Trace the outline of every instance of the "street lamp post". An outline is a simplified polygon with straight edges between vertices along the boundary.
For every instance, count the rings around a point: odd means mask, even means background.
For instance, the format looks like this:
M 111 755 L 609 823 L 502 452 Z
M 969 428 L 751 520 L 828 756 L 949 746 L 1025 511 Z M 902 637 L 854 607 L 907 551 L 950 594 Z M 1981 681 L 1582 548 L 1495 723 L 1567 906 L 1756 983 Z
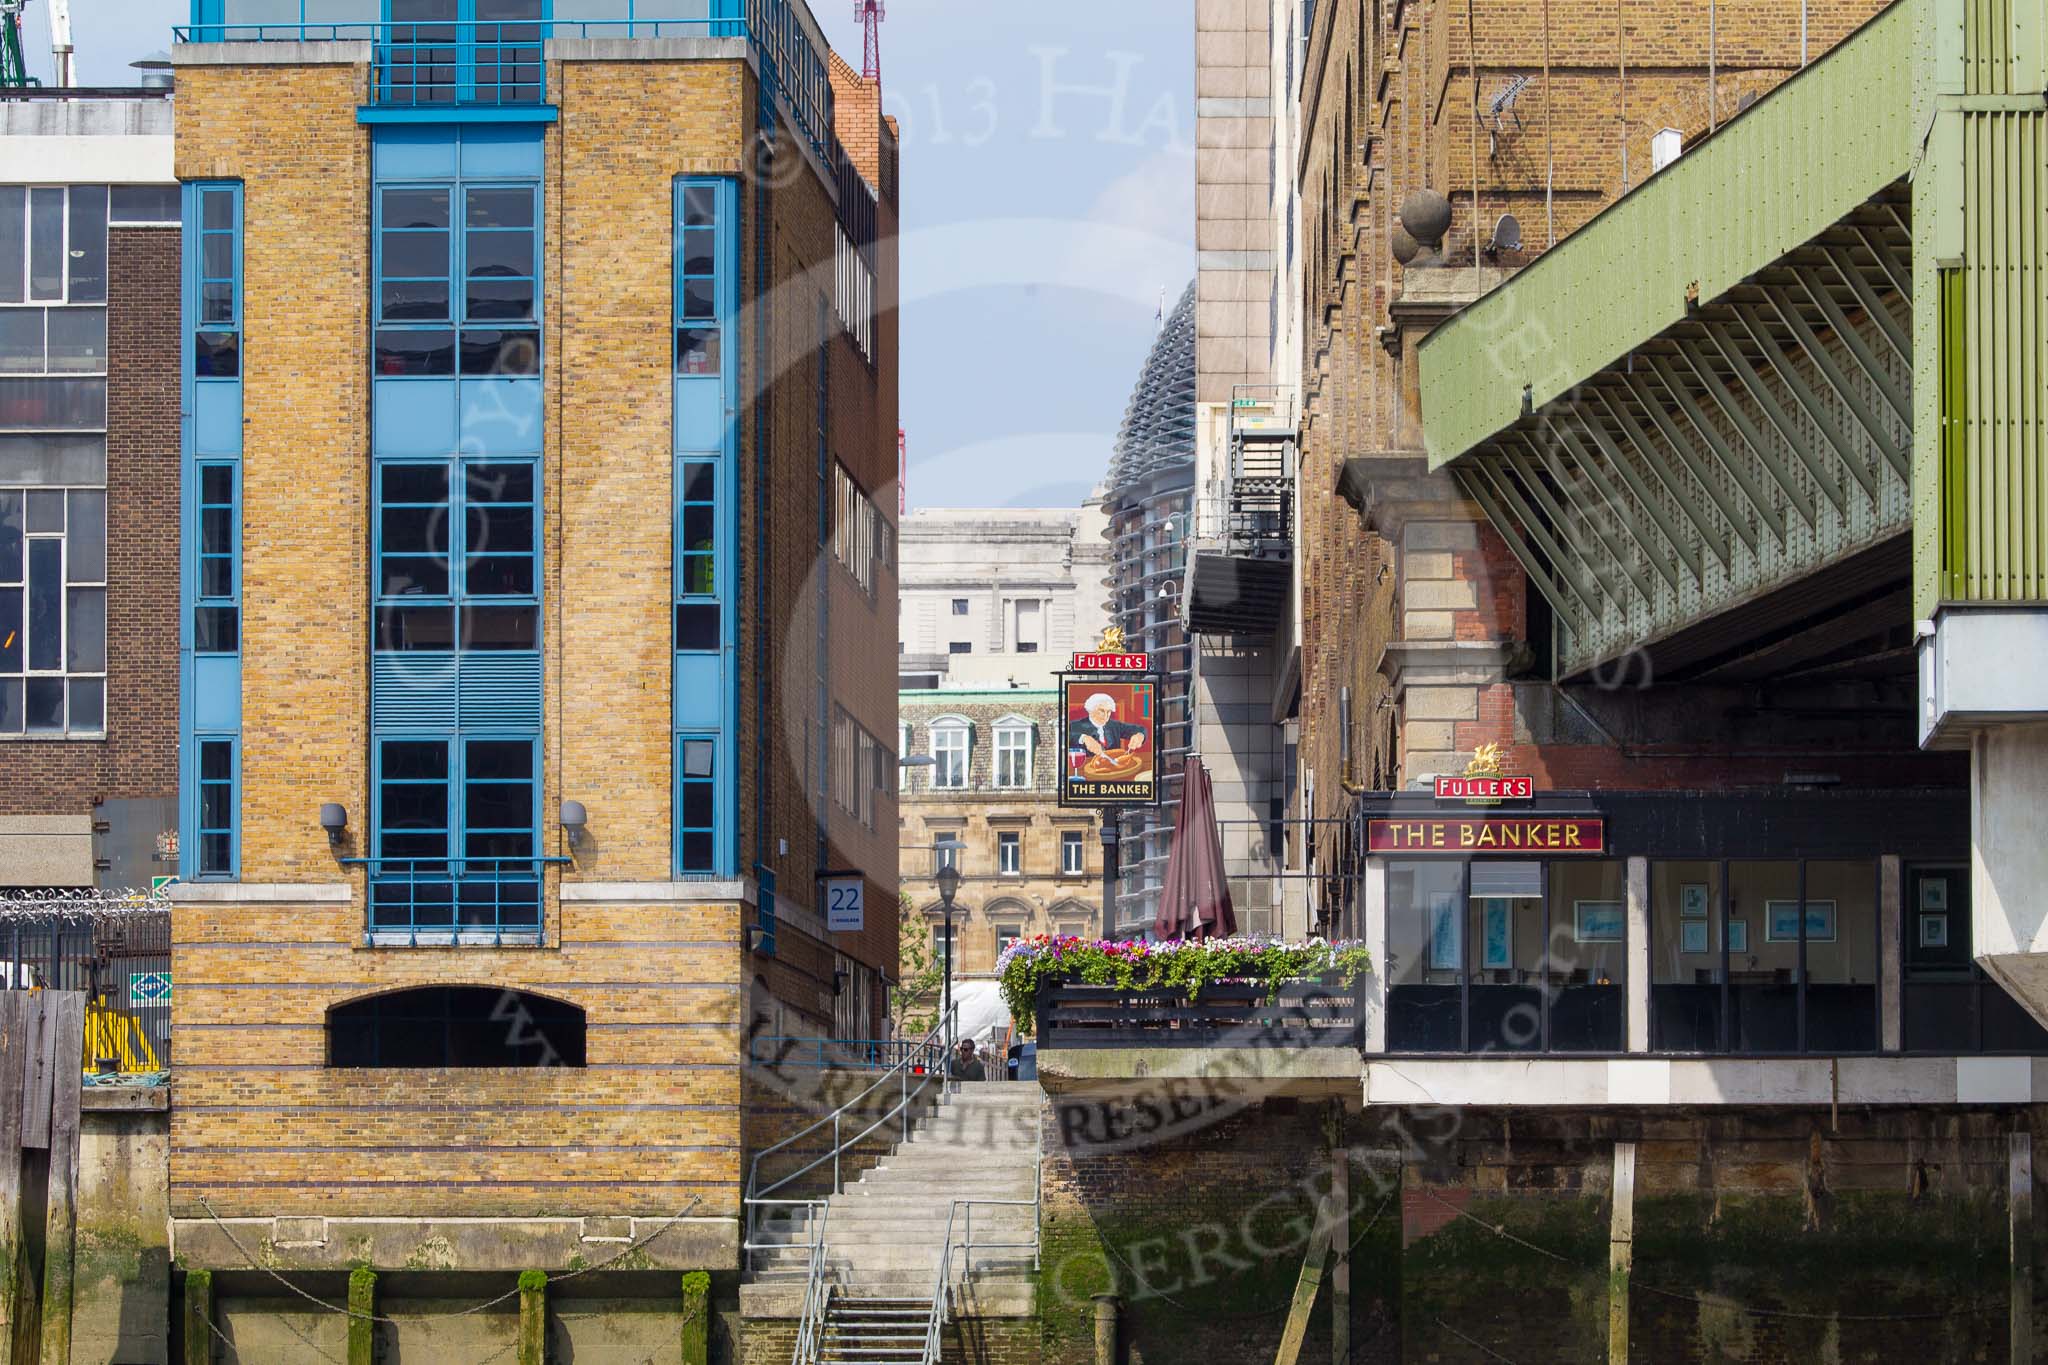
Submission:
M 944 947 L 942 999 L 942 1036 L 944 1045 L 945 1067 L 944 1075 L 950 1080 L 954 1028 L 952 982 L 953 969 L 952 956 L 954 948 L 953 920 L 954 902 L 962 877 L 952 854 L 959 846 L 955 841 L 940 845 L 940 865 L 934 875 L 942 902 Z

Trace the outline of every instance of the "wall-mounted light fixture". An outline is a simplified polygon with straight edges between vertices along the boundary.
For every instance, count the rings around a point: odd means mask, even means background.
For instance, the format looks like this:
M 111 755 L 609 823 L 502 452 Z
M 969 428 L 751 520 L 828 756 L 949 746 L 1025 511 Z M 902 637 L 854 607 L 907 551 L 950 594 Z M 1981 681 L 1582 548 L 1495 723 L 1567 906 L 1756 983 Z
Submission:
M 331 849 L 339 849 L 349 819 L 345 806 L 339 803 L 330 802 L 321 804 L 319 815 L 319 822 L 327 837 Z
M 580 801 L 566 800 L 561 803 L 559 814 L 560 821 L 571 848 L 580 847 L 586 838 L 588 815 L 585 806 Z

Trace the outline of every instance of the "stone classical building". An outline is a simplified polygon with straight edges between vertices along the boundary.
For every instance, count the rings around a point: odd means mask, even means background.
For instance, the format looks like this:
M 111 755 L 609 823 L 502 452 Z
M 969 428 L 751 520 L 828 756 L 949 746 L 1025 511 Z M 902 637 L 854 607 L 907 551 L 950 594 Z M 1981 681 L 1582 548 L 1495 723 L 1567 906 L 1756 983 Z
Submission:
M 1049 689 L 907 690 L 899 698 L 899 743 L 906 754 L 932 755 L 934 766 L 908 769 L 899 805 L 903 836 L 904 893 L 922 922 L 934 953 L 945 952 L 942 905 L 932 874 L 949 857 L 962 874 L 954 918 L 955 972 L 968 977 L 990 973 L 1003 946 L 1017 937 L 1042 933 L 1098 936 L 1101 922 L 1099 819 L 1093 811 L 1060 808 L 1055 789 L 1064 760 L 1063 715 L 1058 692 Z M 941 842 L 965 845 L 949 853 L 937 849 Z
M 139 887 L 177 871 L 177 788 L 179 200 L 172 174 L 172 106 L 167 88 L 91 98 L 59 87 L 0 104 L 0 888 Z
M 1103 581 L 1109 556 L 1106 518 L 1099 493 L 1078 509 L 918 509 L 906 515 L 901 528 L 899 674 L 903 687 L 1046 687 L 1068 663 L 1075 642 L 1094 643 L 1106 622 Z
M 554 18 L 536 1 L 432 32 L 406 24 L 282 22 L 273 4 L 200 3 L 178 47 L 177 170 L 185 185 L 185 466 L 186 598 L 184 877 L 174 916 L 179 1083 L 171 1130 L 172 1211 L 181 1266 L 234 1271 L 246 1246 L 335 1300 L 352 1265 L 371 1269 L 386 1318 L 416 1312 L 420 1265 L 454 1277 L 433 1292 L 502 1294 L 520 1272 L 582 1267 L 632 1244 L 636 1267 L 739 1270 L 750 1032 L 873 1035 L 896 956 L 897 916 L 870 909 L 860 930 L 827 931 L 821 874 L 852 880 L 872 908 L 896 902 L 893 699 L 897 143 L 875 87 L 834 57 L 802 0 L 641 10 L 637 29 Z M 600 1329 L 551 1315 L 554 1332 L 608 1331 L 603 1349 L 674 1350 L 684 1307 L 669 1273 L 658 1292 Z M 250 1358 L 295 1358 L 276 1324 L 224 1274 L 214 1318 Z M 508 1320 L 480 1314 L 462 1338 L 393 1332 L 407 1359 L 484 1359 Z M 341 1357 L 341 1319 L 328 1317 L 316 1352 Z

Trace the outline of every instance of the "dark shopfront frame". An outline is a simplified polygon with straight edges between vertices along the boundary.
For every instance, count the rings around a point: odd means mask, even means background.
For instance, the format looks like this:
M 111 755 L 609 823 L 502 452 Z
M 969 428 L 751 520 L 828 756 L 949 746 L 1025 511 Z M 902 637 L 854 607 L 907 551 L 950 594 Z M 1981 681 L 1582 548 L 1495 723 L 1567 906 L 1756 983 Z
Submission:
M 1796 978 L 1795 1049 L 1731 1052 L 1732 1006 L 1727 933 L 1720 930 L 1718 1048 L 1668 1048 L 1659 1035 L 1654 973 L 1640 985 L 1651 1005 L 1650 1051 L 1660 1055 L 1742 1056 L 1835 1055 L 1847 1049 L 1810 1052 L 1806 901 L 1808 861 L 1869 862 L 1873 883 L 1876 974 L 1871 989 L 1870 1047 L 1854 1051 L 1882 1052 L 1885 1003 L 1883 857 L 1897 857 L 1903 867 L 1967 861 L 1969 846 L 1969 797 L 1966 789 L 1851 790 L 1791 787 L 1732 791 L 1544 792 L 1535 803 L 1475 807 L 1418 793 L 1375 794 L 1359 800 L 1359 820 L 1461 817 L 1600 818 L 1604 823 L 1603 849 L 1597 854 L 1536 855 L 1544 862 L 1616 861 L 1626 870 L 1628 860 L 1713 863 L 1721 868 L 1710 923 L 1726 926 L 1730 862 L 1797 863 L 1801 912 Z M 1411 1055 L 1470 1055 L 1473 935 L 1463 931 L 1459 977 L 1459 1047 Z M 1460 916 L 1469 911 L 1470 855 L 1406 850 L 1376 854 L 1385 863 L 1420 861 L 1460 863 Z M 1509 1055 L 1623 1056 L 1626 1052 L 1552 1052 L 1550 1012 L 1552 990 L 1544 984 L 1542 1049 Z M 1623 946 L 1632 969 L 1649 955 L 1635 953 L 1633 916 Z M 1394 984 L 1388 982 L 1389 1054 L 1396 1056 L 1393 1023 Z M 1545 867 L 1546 924 L 1549 920 L 1549 869 Z M 1528 851 L 1507 850 L 1496 856 L 1530 858 Z M 1907 916 L 1901 906 L 1901 961 Z M 1396 911 L 1388 895 L 1389 934 Z M 1638 985 L 1625 977 L 1624 994 Z M 1644 925 L 1655 907 L 1645 906 Z

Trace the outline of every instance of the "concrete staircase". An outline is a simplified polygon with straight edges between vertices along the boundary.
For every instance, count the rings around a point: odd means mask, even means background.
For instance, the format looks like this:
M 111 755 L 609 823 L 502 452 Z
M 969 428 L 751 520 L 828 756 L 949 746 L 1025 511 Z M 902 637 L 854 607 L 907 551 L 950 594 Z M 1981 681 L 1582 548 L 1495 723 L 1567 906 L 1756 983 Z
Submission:
M 914 1127 L 910 1138 L 829 1201 L 825 1229 L 828 1274 L 835 1285 L 834 1308 L 881 1300 L 891 1310 L 915 1299 L 926 1313 L 954 1199 L 1033 1200 L 1037 1190 L 1042 1089 L 1034 1082 L 963 1083 Z M 973 1239 L 1021 1245 L 956 1253 L 952 1264 L 956 1279 L 963 1269 L 977 1279 L 1030 1277 L 1038 1220 L 1029 1206 L 972 1209 Z M 803 1214 L 793 1213 L 760 1234 L 774 1249 L 755 1253 L 754 1281 L 805 1279 L 811 1231 Z M 916 1360 L 915 1350 L 908 1357 L 892 1354 L 821 1356 L 822 1361 Z M 952 1225 L 955 1245 L 966 1241 L 968 1209 Z M 922 1317 L 915 1343 L 922 1344 Z

